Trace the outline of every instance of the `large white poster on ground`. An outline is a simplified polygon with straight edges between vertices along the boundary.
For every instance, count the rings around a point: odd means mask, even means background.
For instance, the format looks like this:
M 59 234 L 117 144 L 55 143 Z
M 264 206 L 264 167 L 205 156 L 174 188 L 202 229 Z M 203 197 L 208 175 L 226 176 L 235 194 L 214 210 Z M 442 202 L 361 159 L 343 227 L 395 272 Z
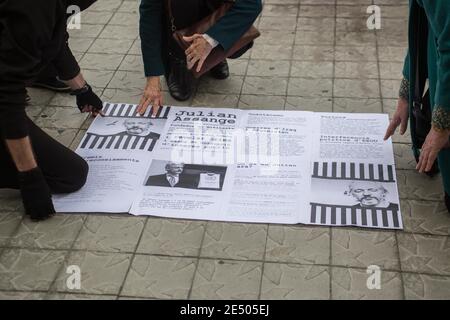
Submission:
M 293 224 L 309 224 L 335 226 L 355 226 L 371 228 L 402 229 L 402 225 L 395 173 L 395 166 L 391 141 L 383 141 L 384 131 L 388 124 L 388 115 L 372 114 L 349 114 L 207 108 L 179 107 L 163 107 L 154 118 L 149 111 L 143 116 L 136 115 L 136 105 L 120 104 L 105 104 L 105 116 L 95 119 L 81 142 L 77 151 L 90 165 L 89 177 L 85 187 L 77 193 L 55 197 L 55 204 L 58 212 L 96 212 L 125 213 L 175 218 L 243 222 Z

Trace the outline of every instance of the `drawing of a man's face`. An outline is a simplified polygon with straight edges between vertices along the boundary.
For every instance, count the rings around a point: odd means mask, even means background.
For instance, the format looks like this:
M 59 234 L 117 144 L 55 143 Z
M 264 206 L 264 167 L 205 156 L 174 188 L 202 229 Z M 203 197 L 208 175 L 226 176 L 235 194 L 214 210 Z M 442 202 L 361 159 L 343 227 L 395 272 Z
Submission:
M 168 173 L 172 175 L 178 175 L 182 173 L 184 169 L 184 164 L 180 163 L 176 163 L 170 162 L 166 165 L 166 168 L 165 168 L 167 172 Z
M 362 183 L 357 183 L 353 184 L 350 188 L 350 194 L 364 207 L 376 207 L 385 200 L 385 196 L 387 191 L 382 185 L 366 182 Z
M 150 133 L 150 128 L 153 124 L 149 121 L 144 119 L 127 119 L 124 121 L 124 125 L 126 128 L 127 133 L 133 135 L 146 135 Z

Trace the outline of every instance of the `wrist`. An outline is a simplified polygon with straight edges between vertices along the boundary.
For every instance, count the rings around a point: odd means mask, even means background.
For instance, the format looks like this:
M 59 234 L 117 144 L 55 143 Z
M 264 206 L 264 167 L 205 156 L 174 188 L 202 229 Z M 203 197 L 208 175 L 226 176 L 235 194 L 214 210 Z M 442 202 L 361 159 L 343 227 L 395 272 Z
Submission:
M 158 76 L 147 77 L 147 86 L 154 88 L 158 88 L 160 91 L 161 86 L 160 77 Z
M 160 81 L 160 77 L 158 76 L 149 76 L 151 77 L 147 77 L 147 83 L 158 83 L 159 85 Z
M 81 87 L 77 89 L 73 90 L 72 89 L 71 95 L 73 95 L 75 96 L 89 92 L 92 88 L 91 87 L 89 84 L 85 83 L 84 86 Z
M 448 134 L 450 133 L 450 111 L 438 105 L 434 108 L 432 116 L 432 126 L 436 131 Z

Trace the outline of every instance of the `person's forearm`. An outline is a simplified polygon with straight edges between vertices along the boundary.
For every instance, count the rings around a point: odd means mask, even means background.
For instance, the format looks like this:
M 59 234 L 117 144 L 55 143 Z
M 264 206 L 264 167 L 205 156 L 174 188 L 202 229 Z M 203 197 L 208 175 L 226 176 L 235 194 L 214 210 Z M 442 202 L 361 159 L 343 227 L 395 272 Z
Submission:
M 72 90 L 75 90 L 83 88 L 86 84 L 86 82 L 81 72 L 74 78 L 69 80 L 63 81 L 68 85 L 69 85 Z
M 37 163 L 34 156 L 30 140 L 27 136 L 25 138 L 10 140 L 6 140 L 6 143 L 13 160 L 19 172 L 23 172 L 31 170 L 37 167 Z

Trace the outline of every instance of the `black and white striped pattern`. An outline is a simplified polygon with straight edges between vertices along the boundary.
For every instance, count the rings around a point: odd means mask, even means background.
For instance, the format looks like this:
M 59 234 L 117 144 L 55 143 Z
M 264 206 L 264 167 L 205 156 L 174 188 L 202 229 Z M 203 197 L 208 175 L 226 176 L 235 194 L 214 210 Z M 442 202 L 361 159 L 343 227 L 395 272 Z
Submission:
M 100 149 L 123 150 L 140 150 L 153 151 L 155 145 L 158 139 L 159 135 L 155 136 L 147 136 L 145 137 L 128 135 L 125 133 L 121 133 L 113 135 L 100 135 L 93 133 L 87 132 L 79 148 L 84 149 Z
M 137 116 L 136 113 L 137 109 L 137 105 L 125 104 L 114 104 L 106 103 L 103 109 L 103 111 L 106 116 L 117 117 L 132 118 L 136 117 L 138 118 L 147 117 L 151 117 L 151 108 L 148 108 L 143 116 Z M 156 116 L 151 118 L 167 119 L 168 115 L 170 111 L 170 107 L 164 106 L 159 109 Z
M 357 180 L 383 182 L 395 182 L 394 171 L 394 165 L 370 164 L 365 163 L 327 162 L 314 162 L 312 177 L 322 179 L 345 180 Z
M 334 226 L 356 226 L 374 228 L 397 229 L 402 229 L 403 227 L 400 213 L 398 209 L 390 208 L 392 209 L 373 209 L 354 207 L 318 204 L 316 203 L 311 203 L 311 216 L 310 223 L 312 224 Z

